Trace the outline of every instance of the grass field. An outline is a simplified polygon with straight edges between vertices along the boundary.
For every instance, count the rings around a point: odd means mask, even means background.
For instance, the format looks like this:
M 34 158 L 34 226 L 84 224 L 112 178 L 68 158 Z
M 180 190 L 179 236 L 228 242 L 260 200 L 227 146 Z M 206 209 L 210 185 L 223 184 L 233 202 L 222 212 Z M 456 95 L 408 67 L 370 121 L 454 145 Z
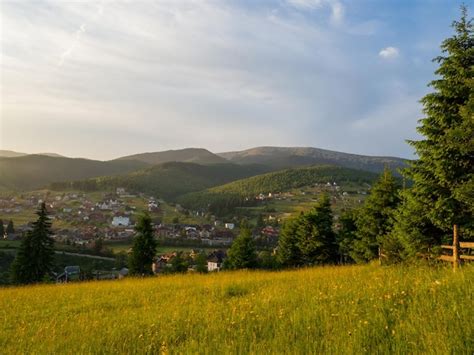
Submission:
M 218 274 L 169 276 L 156 278 L 60 285 L 48 285 L 0 289 L 0 345 L 3 354 L 20 353 L 223 353 L 332 353 L 336 354 L 371 353 L 444 353 L 471 354 L 474 350 L 474 310 L 472 302 L 474 294 L 474 267 L 465 267 L 461 272 L 453 273 L 449 268 L 353 266 L 319 268 L 281 272 L 223 272 Z

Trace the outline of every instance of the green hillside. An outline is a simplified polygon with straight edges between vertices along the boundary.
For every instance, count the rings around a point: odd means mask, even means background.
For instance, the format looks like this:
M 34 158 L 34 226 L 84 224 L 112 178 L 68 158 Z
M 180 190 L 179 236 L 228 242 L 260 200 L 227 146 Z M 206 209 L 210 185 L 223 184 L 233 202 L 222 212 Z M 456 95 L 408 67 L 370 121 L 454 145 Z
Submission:
M 335 182 L 339 184 L 346 182 L 365 183 L 371 183 L 377 178 L 377 174 L 364 171 L 333 166 L 311 166 L 313 167 L 294 168 L 260 175 L 241 180 L 235 181 L 227 184 L 202 191 L 188 194 L 178 199 L 179 202 L 188 208 L 197 210 L 210 208 L 208 209 L 213 212 L 226 211 L 234 207 L 252 204 L 256 195 L 288 191 L 292 189 L 319 183 Z
M 368 266 L 331 266 L 276 272 L 254 271 L 219 272 L 206 275 L 193 274 L 82 283 L 62 285 L 36 285 L 24 287 L 11 287 L 0 290 L 1 327 L 0 340 L 2 354 L 282 354 L 472 354 L 474 350 L 474 329 L 472 299 L 474 291 L 474 268 L 467 266 L 455 274 L 449 268 L 407 267 L 380 267 Z
M 201 164 L 214 164 L 229 163 L 226 159 L 219 156 L 205 149 L 199 148 L 186 148 L 186 149 L 162 151 L 163 152 L 154 152 L 137 154 L 119 158 L 119 160 L 137 160 L 154 165 L 170 162 L 187 162 Z
M 172 200 L 178 196 L 191 192 L 203 190 L 215 186 L 224 184 L 228 182 L 260 174 L 267 171 L 265 167 L 253 165 L 246 166 L 242 166 L 234 164 L 225 164 L 203 165 L 193 163 L 170 162 L 146 168 L 123 176 L 104 177 L 82 181 L 67 182 L 53 185 L 53 188 L 72 188 L 92 191 L 99 190 L 115 189 L 117 187 L 123 187 L 132 192 L 140 192 L 150 194 Z
M 125 160 L 107 162 L 84 159 L 77 159 L 58 157 L 53 157 L 42 155 L 29 155 L 18 157 L 0 158 L 0 189 L 19 190 L 24 190 L 40 188 L 57 181 L 62 181 L 84 179 L 93 177 L 126 173 L 137 170 L 148 165 L 144 162 Z
M 274 169 L 279 169 L 302 166 L 329 164 L 350 168 L 375 172 L 380 173 L 386 166 L 395 172 L 406 165 L 406 160 L 394 157 L 386 157 L 368 156 L 345 153 L 310 147 L 257 147 L 248 150 L 232 152 L 220 153 L 218 155 L 234 163 L 241 164 L 265 164 Z

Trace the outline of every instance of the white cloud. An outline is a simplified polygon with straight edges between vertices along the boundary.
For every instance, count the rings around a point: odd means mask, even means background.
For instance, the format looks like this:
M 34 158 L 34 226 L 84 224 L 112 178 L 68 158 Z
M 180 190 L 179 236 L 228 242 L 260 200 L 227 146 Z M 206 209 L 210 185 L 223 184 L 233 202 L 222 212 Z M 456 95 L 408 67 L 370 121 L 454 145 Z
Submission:
M 385 59 L 393 59 L 398 57 L 399 55 L 399 49 L 395 47 L 390 46 L 380 50 L 379 55 L 381 57 Z
M 344 14 L 344 7 L 341 3 L 337 2 L 335 2 L 331 4 L 332 13 L 331 14 L 331 21 L 335 24 L 339 24 L 343 22 Z

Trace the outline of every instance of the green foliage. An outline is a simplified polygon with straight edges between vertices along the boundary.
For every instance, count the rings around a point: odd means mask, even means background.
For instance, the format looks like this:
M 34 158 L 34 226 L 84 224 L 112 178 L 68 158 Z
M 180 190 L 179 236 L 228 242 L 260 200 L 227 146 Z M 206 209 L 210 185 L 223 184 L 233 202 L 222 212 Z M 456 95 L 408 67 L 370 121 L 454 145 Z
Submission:
M 347 263 L 353 260 L 350 255 L 354 241 L 355 241 L 356 237 L 357 225 L 356 227 L 357 211 L 355 210 L 351 210 L 347 211 L 344 211 L 339 218 L 339 228 L 336 237 L 338 248 L 339 261 L 342 263 Z
M 301 265 L 302 263 L 301 253 L 298 244 L 298 239 L 297 232 L 301 216 L 299 217 L 293 217 L 285 221 L 280 234 L 278 242 L 278 248 L 277 259 L 280 264 L 286 267 L 292 267 Z
M 208 272 L 207 265 L 207 256 L 205 252 L 200 252 L 196 257 L 195 264 L 196 262 L 196 271 L 200 273 L 206 273 Z
M 424 107 L 425 117 L 419 121 L 418 131 L 423 136 L 422 140 L 409 142 L 415 149 L 419 159 L 413 162 L 404 174 L 414 182 L 412 188 L 403 194 L 403 201 L 397 214 L 394 235 L 403 247 L 404 257 L 412 256 L 417 252 L 425 252 L 439 243 L 442 237 L 450 235 L 454 224 L 460 225 L 464 238 L 474 237 L 473 219 L 474 130 L 474 43 L 473 20 L 468 18 L 467 8 L 462 7 L 462 15 L 460 20 L 453 23 L 455 34 L 441 44 L 442 55 L 434 59 L 440 65 L 436 71 L 437 78 L 429 84 L 435 91 L 426 95 L 421 101 Z
M 107 190 L 123 187 L 129 191 L 146 193 L 151 195 L 163 197 L 169 200 L 174 200 L 177 196 L 192 192 L 201 190 L 233 181 L 239 179 L 259 174 L 268 170 L 260 166 L 243 166 L 232 164 L 224 164 L 202 165 L 193 163 L 177 162 L 169 162 L 154 166 L 124 175 L 118 176 L 102 177 L 89 180 L 68 182 L 61 184 L 55 184 L 54 188 L 70 188 L 88 191 Z
M 148 214 L 144 214 L 139 219 L 135 228 L 136 234 L 133 241 L 132 252 L 129 259 L 129 270 L 131 275 L 152 275 L 152 266 L 153 260 L 156 254 L 157 242 L 154 237 L 154 232 L 151 218 Z
M 44 281 L 45 277 L 49 277 L 53 269 L 54 255 L 54 250 L 53 248 L 54 242 L 51 236 L 51 223 L 47 213 L 45 203 L 42 203 L 37 212 L 38 218 L 33 224 L 33 229 L 23 237 L 15 259 L 12 265 L 12 270 L 11 274 L 13 283 L 26 284 Z
M 171 259 L 171 267 L 168 271 L 168 272 L 173 273 L 186 273 L 188 269 L 189 264 L 185 258 L 183 257 L 183 253 L 182 251 L 178 251 L 175 256 Z
M 336 255 L 336 241 L 335 234 L 333 230 L 333 218 L 329 196 L 323 194 L 318 203 L 309 211 L 300 216 L 298 226 L 296 231 L 298 239 L 298 245 L 301 255 L 303 263 L 307 265 L 324 264 L 334 262 Z
M 323 195 L 317 204 L 309 211 L 287 221 L 283 226 L 278 245 L 278 261 L 284 266 L 293 266 L 310 265 L 331 263 L 335 261 L 337 251 L 335 234 L 333 230 L 333 217 L 329 198 L 327 195 Z
M 189 209 L 198 210 L 208 210 L 217 215 L 224 215 L 232 211 L 235 207 L 255 205 L 255 197 L 262 193 L 263 194 L 282 192 L 301 187 L 319 183 L 335 182 L 340 183 L 348 182 L 367 183 L 371 183 L 376 179 L 377 175 L 373 173 L 334 166 L 313 166 L 311 167 L 294 168 L 256 176 L 232 182 L 228 184 L 216 187 L 206 190 L 185 195 L 178 199 L 181 204 Z
M 228 251 L 223 267 L 226 269 L 249 269 L 257 267 L 257 257 L 255 245 L 254 241 L 251 234 L 251 230 L 245 222 L 240 226 L 240 233 L 238 237 L 234 240 L 231 247 Z
M 7 223 L 6 231 L 5 231 L 7 235 L 12 234 L 14 234 L 15 233 L 14 224 L 12 220 L 9 220 L 8 225 Z
M 393 224 L 393 220 L 396 209 L 400 201 L 399 194 L 399 187 L 396 180 L 387 168 L 373 187 L 369 196 L 366 200 L 363 207 L 359 211 L 356 221 L 357 230 L 355 234 L 355 238 L 350 255 L 356 262 L 366 262 L 378 258 L 379 248 L 383 241 L 391 231 Z

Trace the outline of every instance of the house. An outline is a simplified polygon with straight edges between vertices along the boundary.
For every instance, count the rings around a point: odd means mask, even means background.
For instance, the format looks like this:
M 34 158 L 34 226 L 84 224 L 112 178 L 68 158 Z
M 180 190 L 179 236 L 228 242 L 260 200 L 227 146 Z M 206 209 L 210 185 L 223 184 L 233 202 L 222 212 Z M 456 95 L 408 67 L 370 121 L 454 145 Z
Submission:
M 225 223 L 225 225 L 224 225 L 226 229 L 234 230 L 233 229 L 235 228 L 235 224 L 233 223 Z
M 207 261 L 207 267 L 209 272 L 216 271 L 220 271 L 223 262 L 226 256 L 226 252 L 222 250 L 216 250 L 211 253 L 208 257 Z
M 125 195 L 126 193 L 126 189 L 122 187 L 118 187 L 116 190 L 116 194 L 119 195 Z
M 119 227 L 126 227 L 130 225 L 130 218 L 125 216 L 114 216 L 112 222 L 112 226 Z
M 153 200 L 150 200 L 148 204 L 148 211 L 151 212 L 155 212 L 159 211 L 159 206 L 157 202 Z

